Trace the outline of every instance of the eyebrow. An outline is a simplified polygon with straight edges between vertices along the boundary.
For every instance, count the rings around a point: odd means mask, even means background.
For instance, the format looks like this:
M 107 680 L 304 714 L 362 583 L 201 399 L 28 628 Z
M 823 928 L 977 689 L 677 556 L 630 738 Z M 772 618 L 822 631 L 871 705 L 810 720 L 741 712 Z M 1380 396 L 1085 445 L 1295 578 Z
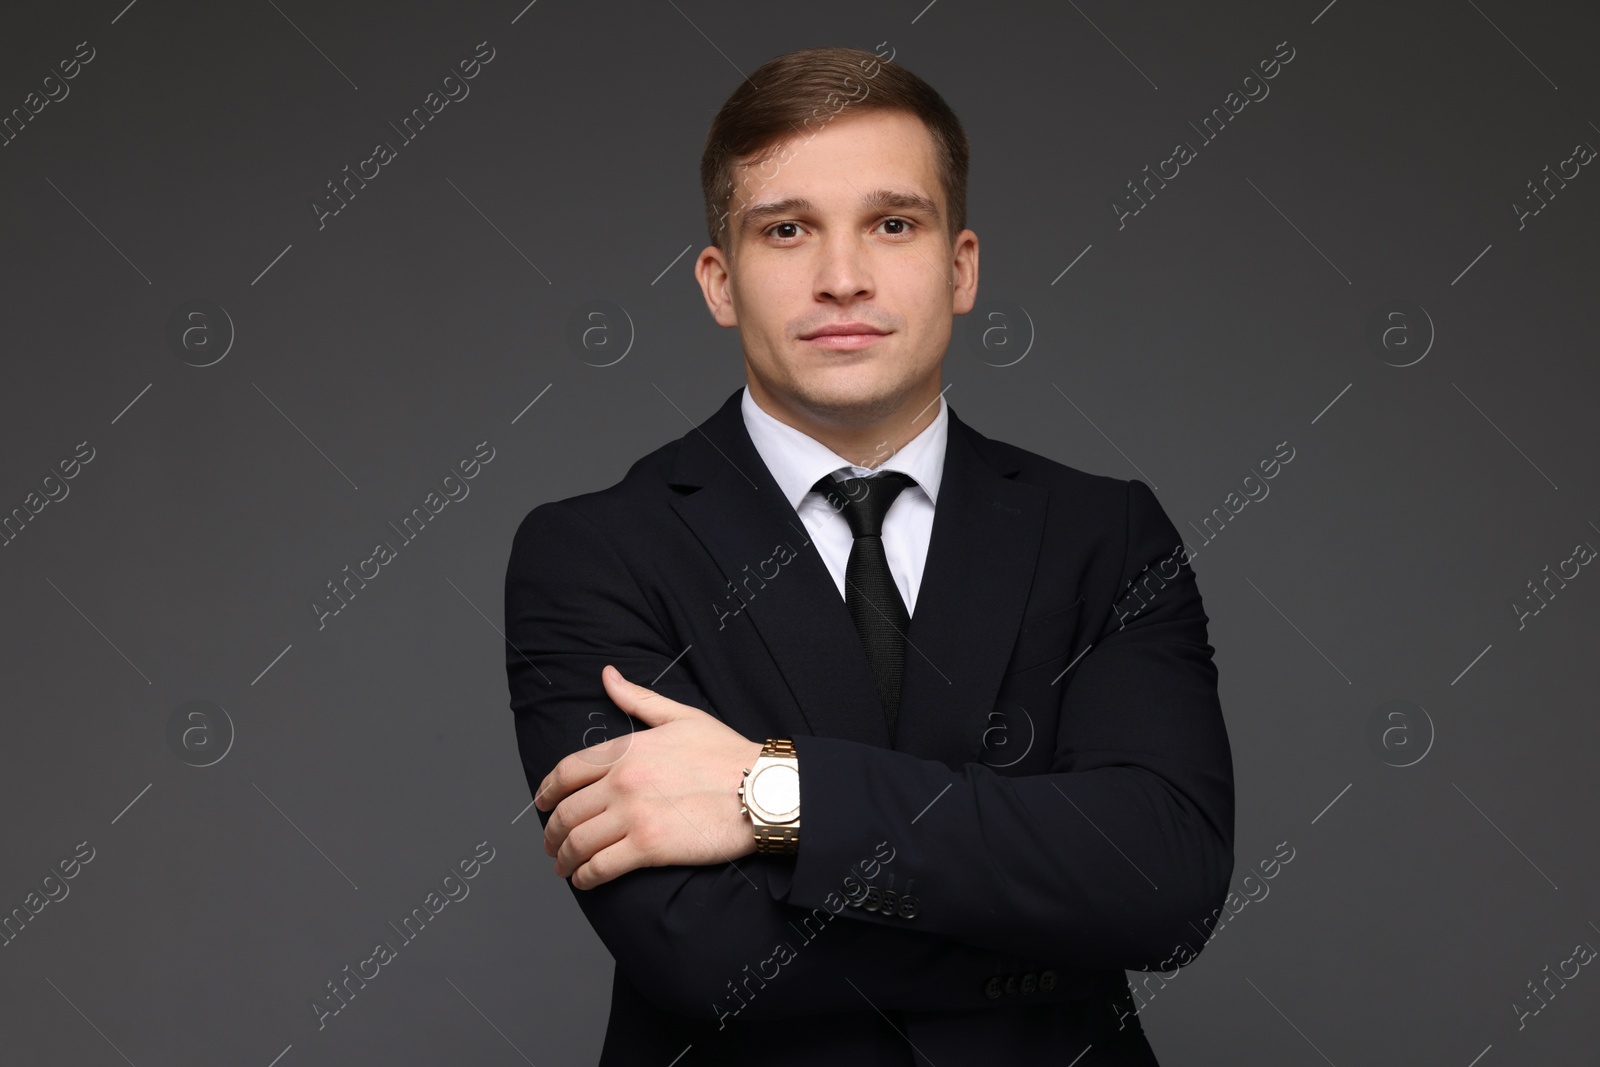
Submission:
M 860 202 L 863 209 L 870 211 L 893 209 L 923 213 L 936 222 L 941 218 L 937 203 L 929 197 L 920 194 L 886 189 L 878 189 L 864 195 Z M 788 197 L 782 199 L 758 203 L 747 209 L 741 222 L 741 228 L 747 230 L 753 229 L 772 219 L 798 213 L 815 212 L 816 206 L 804 197 Z

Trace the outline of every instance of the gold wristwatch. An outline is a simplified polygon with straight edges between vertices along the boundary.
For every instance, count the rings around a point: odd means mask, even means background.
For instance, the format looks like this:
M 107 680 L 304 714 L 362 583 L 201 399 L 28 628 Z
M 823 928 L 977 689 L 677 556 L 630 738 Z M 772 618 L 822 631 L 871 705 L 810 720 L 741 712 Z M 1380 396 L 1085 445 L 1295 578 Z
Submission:
M 741 814 L 749 814 L 754 831 L 757 853 L 793 856 L 797 850 L 800 819 L 800 782 L 796 751 L 790 739 L 767 739 L 753 767 L 745 770 L 738 791 L 741 803 Z

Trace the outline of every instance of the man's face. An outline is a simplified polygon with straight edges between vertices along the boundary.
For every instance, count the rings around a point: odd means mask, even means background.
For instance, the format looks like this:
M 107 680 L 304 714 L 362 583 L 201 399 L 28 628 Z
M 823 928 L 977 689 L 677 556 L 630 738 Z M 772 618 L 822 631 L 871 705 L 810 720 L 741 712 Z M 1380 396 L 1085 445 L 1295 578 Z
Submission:
M 716 322 L 739 327 L 751 391 L 757 399 L 808 422 L 844 427 L 869 425 L 901 415 L 909 419 L 938 395 L 940 366 L 951 335 L 952 316 L 972 310 L 977 285 L 977 237 L 963 229 L 952 244 L 947 227 L 948 207 L 938 173 L 933 138 L 919 118 L 904 111 L 844 112 L 806 142 L 801 136 L 777 148 L 765 164 L 734 168 L 734 195 L 729 206 L 729 256 L 712 245 L 702 252 L 695 271 Z M 818 331 L 853 323 L 860 332 L 834 337 Z

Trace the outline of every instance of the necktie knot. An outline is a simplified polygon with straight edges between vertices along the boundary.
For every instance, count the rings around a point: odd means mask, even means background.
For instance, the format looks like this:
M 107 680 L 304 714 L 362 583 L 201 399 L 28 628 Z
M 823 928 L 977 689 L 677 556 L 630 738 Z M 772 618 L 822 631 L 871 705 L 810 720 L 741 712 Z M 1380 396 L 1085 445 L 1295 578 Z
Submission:
M 863 478 L 851 477 L 836 481 L 830 473 L 818 480 L 813 489 L 823 495 L 835 509 L 841 512 L 849 524 L 853 538 L 881 536 L 883 521 L 891 505 L 900 493 L 916 483 L 912 477 L 899 471 L 887 470 Z

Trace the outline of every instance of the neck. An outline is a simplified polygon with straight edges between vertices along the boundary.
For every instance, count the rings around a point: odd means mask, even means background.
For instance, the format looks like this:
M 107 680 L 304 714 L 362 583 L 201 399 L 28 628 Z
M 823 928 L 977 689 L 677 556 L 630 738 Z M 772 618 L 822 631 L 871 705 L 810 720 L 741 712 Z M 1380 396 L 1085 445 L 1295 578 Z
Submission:
M 865 422 L 843 422 L 836 418 L 822 418 L 810 412 L 785 403 L 762 388 L 752 379 L 747 382 L 751 397 L 761 409 L 783 423 L 813 438 L 853 464 L 869 469 L 876 469 L 929 426 L 939 414 L 941 404 L 939 383 L 935 378 L 927 389 L 923 389 L 908 397 L 889 413 Z

